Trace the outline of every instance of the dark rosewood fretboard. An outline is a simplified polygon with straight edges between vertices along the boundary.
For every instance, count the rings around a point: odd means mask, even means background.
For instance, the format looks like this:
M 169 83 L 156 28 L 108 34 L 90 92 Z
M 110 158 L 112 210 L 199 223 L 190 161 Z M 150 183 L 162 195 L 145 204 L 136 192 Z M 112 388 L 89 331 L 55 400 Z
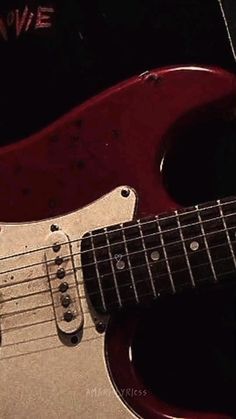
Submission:
M 87 291 L 93 305 L 97 311 L 108 312 L 135 304 L 146 303 L 163 294 L 176 293 L 185 288 L 193 288 L 227 279 L 233 279 L 236 269 L 236 201 L 233 197 L 163 214 L 150 218 L 107 227 L 88 233 L 83 237 L 81 248 L 84 279 Z

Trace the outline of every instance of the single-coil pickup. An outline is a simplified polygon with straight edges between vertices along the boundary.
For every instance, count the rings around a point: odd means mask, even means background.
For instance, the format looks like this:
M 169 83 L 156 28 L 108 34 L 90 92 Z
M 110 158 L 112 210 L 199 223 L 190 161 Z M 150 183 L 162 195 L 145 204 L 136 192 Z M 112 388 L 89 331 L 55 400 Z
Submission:
M 81 328 L 83 323 L 83 319 L 80 301 L 76 279 L 76 273 L 75 271 L 69 238 L 64 232 L 59 230 L 50 234 L 47 241 L 47 248 L 45 254 L 46 263 L 52 298 L 57 326 L 60 332 L 67 334 L 73 334 L 78 332 Z

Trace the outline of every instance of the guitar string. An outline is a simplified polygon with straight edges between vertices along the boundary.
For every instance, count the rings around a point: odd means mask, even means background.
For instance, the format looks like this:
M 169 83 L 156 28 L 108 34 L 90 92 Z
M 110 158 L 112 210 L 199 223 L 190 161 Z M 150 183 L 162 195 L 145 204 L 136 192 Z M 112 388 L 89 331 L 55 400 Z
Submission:
M 224 275 L 228 274 L 226 273 L 222 274 Z M 232 272 L 234 272 L 233 270 Z M 27 327 L 26 325 L 25 327 Z M 151 295 L 152 295 L 152 294 L 151 293 Z M 29 326 L 28 325 L 28 327 L 29 327 Z
M 225 273 L 221 275 L 226 275 L 227 273 Z M 234 270 L 232 272 L 236 272 Z M 48 338 L 48 337 L 45 337 L 45 338 Z M 61 345 L 61 346 L 64 346 L 64 345 Z M 52 349 L 52 348 L 49 348 L 49 349 Z M 9 358 L 9 357 L 6 357 L 6 358 Z M 219 274 L 218 276 L 220 276 Z M 15 357 L 15 356 L 12 356 Z M 230 272 L 231 273 L 231 272 Z M 150 293 L 149 293 L 150 294 Z M 152 295 L 152 294 L 151 295 Z M 17 356 L 17 355 L 16 355 Z M 19 356 L 19 355 L 18 356 Z
M 50 289 L 48 292 L 45 290 L 44 291 L 40 291 L 38 292 L 29 294 L 29 297 L 36 296 L 34 295 L 39 295 L 43 293 L 50 293 Z M 21 296 L 15 299 L 20 299 L 28 297 L 25 295 Z M 182 269 L 174 272 L 183 271 L 181 272 L 187 271 L 187 267 L 184 269 Z M 167 277 L 169 276 L 165 274 L 162 274 L 158 275 L 159 278 L 163 276 L 167 276 Z M 3 300 L 3 303 L 5 303 L 12 300 L 11 298 L 8 300 Z M 126 286 L 127 288 L 127 284 L 124 284 L 119 287 L 121 288 Z M 19 313 L 19 310 L 16 310 L 18 311 L 12 313 L 12 315 Z M 81 296 L 80 298 L 82 299 L 86 299 L 86 296 Z M 217 247 L 223 246 L 225 244 L 220 244 L 222 245 L 217 245 Z M 92 294 L 96 294 L 100 295 L 99 293 L 95 292 Z M 141 280 L 141 282 L 146 282 L 146 280 Z M 225 258 L 221 260 L 227 260 Z M 195 265 L 197 266 L 195 267 L 199 267 L 199 265 Z M 80 284 L 83 284 L 83 282 L 80 282 Z M 141 266 L 139 265 L 138 265 L 137 268 Z M 179 257 L 181 256 L 182 258 L 182 255 L 179 255 Z M 204 264 L 201 264 L 200 266 L 204 265 Z M 229 258 L 231 257 L 227 258 L 228 259 L 231 259 Z M 206 265 L 208 265 L 209 264 L 205 264 Z M 111 289 L 114 290 L 114 288 Z M 27 308 L 26 311 L 28 311 Z
M 48 263 L 55 262 L 56 256 L 55 258 L 47 261 L 42 261 L 27 265 L 24 265 L 20 267 L 14 268 L 4 271 L 0 272 L 0 274 L 6 274 L 33 267 L 38 266 L 47 265 Z M 210 234 L 215 234 L 236 228 L 236 226 L 227 228 L 224 228 L 216 231 L 198 235 L 191 238 L 185 238 L 184 240 L 180 240 L 173 243 L 182 243 L 192 239 L 193 240 L 200 237 L 204 237 Z M 162 232 L 157 232 L 142 236 L 145 238 L 149 238 L 153 236 L 158 237 L 166 233 L 175 231 L 179 231 L 179 227 L 175 227 L 170 229 L 162 230 Z M 223 215 L 204 221 L 204 223 L 216 221 L 222 219 L 236 215 L 236 213 L 231 213 L 225 216 Z M 124 244 L 124 241 L 119 241 L 119 242 L 108 244 L 104 246 L 96 247 L 95 251 L 96 250 L 103 250 L 108 248 L 112 246 L 115 246 L 120 244 Z M 70 258 L 79 255 L 83 255 L 87 253 L 91 252 L 91 249 L 85 251 L 72 253 L 63 257 L 66 258 Z M 198 226 L 201 224 L 198 222 L 194 223 L 187 224 L 180 229 L 187 228 L 194 226 Z M 126 240 L 126 244 L 127 243 L 142 239 L 141 237 L 137 237 Z M 81 268 L 91 265 L 95 264 L 95 262 L 89 264 L 81 266 Z M 65 243 L 69 246 L 73 241 Z M 53 247 L 51 245 L 50 249 Z M 117 232 L 118 230 L 114 230 Z M 93 236 L 93 238 L 95 237 L 97 236 Z M 111 259 L 107 259 L 108 261 Z
M 30 323 L 23 324 L 19 326 L 13 326 L 5 328 L 0 333 L 0 337 L 2 334 L 2 336 L 9 333 L 9 332 L 16 331 L 34 326 L 42 325 L 53 321 L 55 322 L 55 317 L 54 315 L 51 317 L 46 318 L 48 319 L 37 321 Z M 52 308 L 54 307 L 50 304 L 47 305 L 39 307 L 36 308 L 37 311 L 41 311 L 44 309 Z M 94 325 L 94 324 L 91 326 L 87 326 L 83 327 L 83 330 L 85 330 L 96 327 Z M 86 311 L 84 309 L 83 313 L 84 315 L 91 314 L 90 310 Z M 1 344 L 0 346 L 1 348 Z
M 55 318 L 50 318 L 52 319 L 48 319 L 41 322 L 30 324 L 26 326 L 20 328 L 14 329 L 15 328 L 9 329 L 4 329 L 2 333 L 0 334 L 3 336 L 11 334 L 13 330 L 16 331 L 17 331 L 20 329 L 30 328 L 33 326 L 43 325 L 53 323 L 54 326 L 55 324 Z M 10 343 L 4 344 L 2 347 L 6 347 L 20 344 L 24 344 L 38 339 L 40 337 L 38 337 L 27 340 L 24 340 Z M 82 328 L 83 331 L 93 329 L 95 329 L 95 325 L 93 324 L 89 325 L 91 326 L 86 326 Z M 50 337 L 53 335 L 49 334 L 51 335 L 40 336 L 41 339 Z M 58 333 L 56 333 L 55 336 L 58 336 Z
M 43 309 L 47 307 L 52 307 L 53 309 L 53 305 L 52 303 L 48 303 L 41 306 L 34 307 L 21 310 L 17 310 L 12 312 L 3 314 L 2 319 L 11 317 L 24 313 L 28 313 L 35 310 Z M 153 276 L 154 279 L 158 279 L 161 277 L 167 277 L 169 278 L 168 274 L 158 274 Z M 199 279 L 198 282 L 203 282 L 212 278 L 212 275 Z M 173 275 L 175 273 L 183 272 L 187 271 L 187 268 L 183 269 L 179 269 L 175 271 L 173 271 Z M 139 295 L 141 298 L 146 295 L 150 295 L 154 300 L 154 296 L 153 293 L 151 293 L 145 294 L 147 293 Z M 219 276 L 223 276 L 228 274 L 228 272 L 233 273 L 236 271 L 234 270 L 217 275 Z M 123 300 L 124 303 L 131 298 L 133 301 L 134 297 L 130 297 Z M 88 300 L 86 296 L 82 295 L 80 299 Z M 137 281 L 137 283 L 142 283 L 148 281 L 140 279 L 142 280 Z M 90 313 L 89 309 L 88 311 L 83 311 L 83 314 L 90 314 Z M 126 287 L 130 285 L 129 284 L 124 284 L 120 286 L 122 287 Z M 208 263 L 203 263 L 205 264 L 200 264 L 200 266 L 208 266 Z M 183 285 L 191 285 L 187 280 Z M 46 291 L 43 293 L 47 293 L 46 292 L 50 295 L 51 295 L 50 291 Z M 217 259 L 218 262 L 225 259 Z M 114 302 L 113 305 L 117 305 L 117 302 Z M 112 291 L 116 288 L 112 287 L 111 289 Z M 160 290 L 159 294 L 164 291 Z M 24 326 L 29 328 L 29 325 Z M 93 294 L 97 294 L 100 295 L 97 292 Z M 195 265 L 198 266 L 199 268 L 199 265 Z M 41 291 L 39 294 L 42 293 Z M 22 327 L 21 325 L 20 328 Z
M 53 347 L 36 350 L 24 353 L 17 354 L 9 356 L 0 357 L 0 362 L 2 362 L 5 360 L 13 359 L 18 358 L 24 356 L 40 353 L 41 353 L 52 350 L 63 348 L 65 348 L 65 345 L 61 344 L 57 345 L 54 345 Z M 84 338 L 83 343 L 101 339 L 103 338 L 103 335 L 102 335 L 91 338 L 85 339 Z M 1 351 L 1 346 L 0 349 Z
M 43 325 L 47 323 L 49 323 L 53 321 L 55 322 L 55 316 L 51 316 L 53 317 L 49 317 L 45 320 L 38 321 L 26 324 L 22 324 L 21 326 L 14 326 L 6 328 L 5 327 L 1 334 L 0 335 L 4 336 L 10 332 L 17 331 L 22 329 L 29 328 L 33 326 Z M 1 349 L 1 344 L 0 347 Z
M 224 273 L 220 275 L 217 276 L 227 275 L 227 272 Z M 230 272 L 230 273 L 234 272 L 234 270 Z M 153 295 L 149 293 L 148 293 L 148 295 Z M 27 327 L 26 325 L 25 327 Z M 29 326 L 28 325 L 28 327 L 29 327 Z
M 193 239 L 201 238 L 205 236 L 208 236 L 227 231 L 224 229 L 221 229 L 216 232 L 211 232 L 194 236 L 194 238 L 186 238 L 183 240 L 177 240 L 174 242 L 168 243 L 164 246 L 169 246 L 183 243 L 189 240 L 190 241 Z M 15 282 L 11 285 L 7 284 L 0 286 L 0 289 L 8 287 L 26 283 L 38 279 L 44 278 L 47 276 L 45 275 L 37 277 L 24 281 Z M 0 272 L 0 274 L 5 274 L 13 272 L 11 271 L 16 271 L 30 268 L 36 265 L 25 265 L 18 268 L 14 268 L 14 270 L 11 270 Z M 94 266 L 96 263 L 92 262 L 86 264 L 80 265 L 76 267 L 77 270 L 81 270 L 86 267 Z M 130 252 L 123 256 L 127 257 L 136 254 L 145 252 L 145 249 L 144 249 L 133 252 Z M 105 258 L 105 259 L 97 261 L 97 264 L 107 262 L 111 262 L 114 260 L 110 258 Z M 155 246 L 148 248 L 147 251 L 162 248 L 160 244 L 159 247 Z M 37 266 L 41 266 L 45 264 L 45 261 L 37 263 Z M 204 251 L 204 249 L 199 249 L 193 253 L 198 253 Z M 111 244 L 111 246 L 119 244 L 124 242 L 116 242 L 118 243 Z M 64 272 L 66 273 L 73 272 L 73 268 L 70 270 Z M 141 240 L 141 238 L 135 238 L 131 241 Z M 143 237 L 149 237 L 155 235 L 155 233 Z M 231 230 L 236 227 L 229 227 L 227 230 Z M 75 253 L 70 256 L 75 256 L 80 253 Z M 55 259 L 53 259 L 48 262 L 54 262 L 55 264 Z M 210 249 L 215 247 L 213 245 Z M 91 280 L 88 277 L 87 280 Z M 233 243 L 235 241 L 230 241 Z M 54 275 L 56 276 L 56 272 Z M 168 259 L 171 260 L 171 258 Z M 168 231 L 170 230 L 165 230 Z
M 10 270 L 0 272 L 0 274 L 6 274 L 14 272 L 20 270 L 38 266 L 46 265 L 50 263 L 55 263 L 56 255 L 53 259 L 47 260 L 33 263 L 29 265 L 24 265 L 20 267 L 9 269 Z M 175 227 L 170 229 L 162 230 L 162 232 L 156 232 L 145 235 L 142 236 L 143 238 L 158 237 L 162 234 L 177 231 L 181 230 L 179 227 Z M 92 251 L 90 250 L 85 251 L 72 253 L 60 257 L 64 260 L 68 260 L 72 257 L 86 254 Z M 124 241 L 119 241 L 117 242 L 97 247 L 95 250 L 103 250 L 112 246 L 115 246 L 120 244 L 124 244 Z M 192 237 L 193 240 L 200 237 L 204 237 L 207 234 L 216 234 L 236 227 L 236 226 L 228 229 L 224 228 L 210 233 L 202 234 Z M 221 215 L 210 220 L 203 221 L 205 223 L 215 221 L 236 215 L 236 213 L 232 213 L 227 215 Z M 199 220 L 198 222 L 187 224 L 181 227 L 181 229 L 200 225 Z M 141 240 L 141 236 L 140 237 L 136 237 L 131 239 L 126 239 L 126 243 L 132 242 L 137 240 Z M 184 240 L 179 240 L 174 243 L 181 243 L 187 240 L 189 240 L 192 238 L 185 238 Z M 84 268 L 95 263 L 92 263 L 83 265 Z M 67 246 L 68 245 L 73 242 L 67 242 Z M 120 230 L 115 230 L 118 231 Z M 92 236 L 95 237 L 97 236 Z
M 48 293 L 51 295 L 51 293 L 55 294 L 58 293 L 58 288 L 54 288 L 51 290 L 48 286 L 47 289 L 39 290 L 41 291 L 32 292 L 18 296 L 14 297 L 10 297 L 5 299 L 2 298 L 1 302 L 0 303 L 4 304 L 13 301 L 17 301 L 22 298 L 22 299 L 33 296 L 39 296 L 43 294 Z M 70 290 L 77 289 L 77 283 L 76 285 L 72 285 L 70 286 Z M 86 299 L 86 297 L 84 296 L 80 298 Z M 46 277 L 45 278 L 46 280 Z M 46 287 L 46 284 L 45 285 Z
M 182 211 L 184 212 L 178 211 L 178 215 L 181 216 L 182 215 L 197 214 L 198 211 L 206 211 L 210 209 L 215 209 L 219 207 L 220 206 L 224 206 L 229 205 L 233 203 L 236 203 L 236 199 L 234 199 L 234 200 L 226 202 L 221 202 L 214 205 L 204 208 L 200 208 L 199 210 L 193 209 L 195 210 L 190 210 L 188 211 L 184 210 Z M 5 260 L 38 252 L 47 250 L 52 248 L 52 244 L 47 246 L 30 250 L 25 251 L 27 252 L 22 252 L 6 256 L 0 257 L 0 262 L 4 260 Z M 80 242 L 85 238 L 81 237 L 80 238 L 74 239 L 70 241 L 60 243 L 61 247 L 62 245 L 71 244 L 76 242 Z M 164 217 L 158 219 L 161 221 L 169 220 L 172 218 L 176 218 L 176 214 L 175 213 L 172 215 L 167 215 Z M 132 224 L 134 225 L 125 226 L 124 225 L 123 230 L 128 230 L 138 226 L 136 225 L 138 224 Z M 144 226 L 155 222 L 154 220 L 148 220 L 148 221 L 141 223 L 143 227 Z M 104 235 L 104 232 L 102 232 L 94 235 L 93 237 L 96 238 L 96 237 Z M 108 234 L 113 233 L 118 231 L 120 230 L 115 229 L 108 232 L 110 233 Z M 162 215 L 166 214 L 166 212 L 165 213 L 161 213 L 158 217 L 162 216 Z M 232 216 L 236 214 L 235 212 L 229 215 L 231 215 Z M 206 222 L 214 220 L 214 219 L 210 220 L 203 221 Z M 103 229 L 103 227 L 96 229 L 98 230 Z M 191 227 L 192 224 L 187 225 Z M 221 216 L 217 218 L 222 218 L 222 216 Z M 136 221 L 140 221 L 142 220 L 138 220 Z M 126 224 L 126 221 L 125 223 L 122 224 Z
M 35 353 L 40 353 L 49 350 L 57 349 L 58 348 L 65 347 L 65 345 L 61 344 L 53 347 L 41 349 L 36 351 L 32 351 L 19 354 L 11 355 L 13 356 L 8 356 L 0 357 L 0 362 L 5 360 L 7 359 L 16 358 L 22 356 L 26 356 Z M 2 348 L 6 348 L 12 346 L 17 346 L 17 345 L 29 343 L 40 340 L 47 339 L 54 337 L 58 337 L 58 335 L 56 334 L 52 334 L 44 337 L 40 337 L 23 341 L 4 345 Z M 92 337 L 93 338 L 83 339 L 82 337 L 82 340 L 79 345 L 81 345 L 86 342 L 96 340 L 104 337 L 101 334 L 100 336 Z M 235 270 L 231 271 L 230 271 L 218 276 L 227 275 L 228 275 L 235 272 Z M 147 293 L 142 296 L 147 296 L 152 295 L 153 297 L 153 294 Z M 90 326 L 87 328 L 92 328 L 95 326 Z M 204 279 L 200 280 L 203 281 L 203 280 Z M 132 297 L 131 300 L 133 300 Z
M 23 285 L 27 283 L 38 280 L 43 279 L 48 279 L 48 274 L 44 274 L 36 277 L 30 278 L 24 281 L 20 281 L 9 284 L 4 284 L 0 286 L 0 290 L 3 289 L 8 289 L 15 286 L 19 285 Z M 65 270 L 65 275 L 74 273 L 76 271 L 81 271 L 84 267 L 93 266 L 97 263 L 93 262 L 88 264 L 76 266 L 77 267 Z M 177 241 L 166 244 L 165 247 L 171 246 L 185 242 L 192 239 L 187 237 L 184 241 L 182 240 Z M 145 253 L 145 249 L 141 250 L 127 253 L 124 257 L 128 257 L 134 255 L 134 254 Z M 208 246 L 210 250 L 221 246 L 227 246 L 227 242 L 212 246 Z M 107 258 L 96 262 L 99 263 L 110 262 L 110 263 L 114 262 L 112 258 Z M 197 250 L 192 253 L 187 253 L 188 256 L 193 254 L 205 252 L 204 248 Z M 169 257 L 168 260 L 169 261 L 179 257 L 183 257 L 182 253 Z M 163 248 L 159 244 L 159 247 L 156 246 L 151 248 L 147 250 L 159 249 Z M 205 237 L 216 234 L 214 232 L 205 233 Z M 164 254 L 162 259 L 167 263 L 167 259 Z M 88 281 L 94 280 L 94 276 L 85 280 Z M 82 285 L 85 281 L 78 281 L 78 285 Z M 57 277 L 56 272 L 51 279 L 56 279 Z M 226 231 L 227 230 L 223 229 L 218 231 L 218 233 Z M 203 237 L 203 235 L 198 235 L 200 236 L 195 236 L 195 238 Z M 228 230 L 234 229 L 236 227 L 229 227 Z M 233 244 L 236 242 L 232 240 L 231 243 Z M 24 268 L 27 269 L 28 267 Z
M 10 327 L 5 329 L 0 332 L 0 336 L 4 336 L 12 333 L 12 331 L 16 331 L 24 329 L 28 329 L 32 327 L 33 326 L 43 325 L 47 323 L 53 322 L 55 325 L 55 316 L 45 320 L 37 322 L 30 323 L 19 326 Z M 4 348 L 8 346 L 10 346 L 17 345 L 23 343 L 23 344 L 36 340 L 51 337 L 55 335 L 46 335 L 48 336 L 21 341 L 14 342 L 9 344 L 3 345 Z M 50 304 L 39 307 L 36 308 L 36 310 L 44 309 L 45 308 L 53 308 L 53 306 L 50 302 Z M 3 319 L 8 318 L 12 315 L 20 314 L 24 311 L 22 309 L 21 313 L 17 312 L 14 313 L 10 313 L 10 315 L 3 315 Z M 83 327 L 83 331 L 96 328 L 94 324 L 91 324 L 93 325 Z M 83 311 L 83 314 L 88 314 L 92 313 L 88 310 L 89 311 Z M 25 313 L 27 313 L 34 310 L 34 308 L 25 311 Z M 56 337 L 59 334 L 55 334 Z M 0 348 L 1 350 L 1 346 L 0 344 Z
M 48 303 L 40 306 L 34 307 L 30 309 L 28 308 L 23 310 L 19 310 L 3 314 L 2 316 L 2 320 L 11 318 L 23 313 L 30 313 L 31 311 L 38 310 L 42 310 L 46 308 L 52 308 L 54 307 L 52 303 Z M 31 323 L 33 324 L 28 324 L 19 326 L 15 326 L 14 329 L 16 330 L 28 327 L 35 325 L 35 323 Z M 138 295 L 141 299 L 145 296 L 151 296 L 153 300 L 155 298 L 153 293 L 143 293 Z M 198 283 L 206 281 L 212 278 L 212 275 L 199 279 Z M 109 301 L 109 307 L 110 309 L 113 305 L 116 309 L 118 301 Z M 125 304 L 129 299 L 134 300 L 134 297 L 130 297 L 122 300 L 123 304 Z M 161 296 L 164 291 L 163 289 L 160 289 L 156 298 L 160 296 Z M 11 328 L 5 329 L 2 332 L 3 336 L 8 330 L 12 330 L 12 326 Z M 181 284 L 182 286 L 191 285 L 190 282 L 186 281 L 185 283 Z M 88 309 L 87 311 L 83 310 L 83 314 L 86 315 L 91 313 Z M 138 284 L 142 284 L 144 281 L 140 279 L 135 283 Z M 154 279 L 160 278 L 160 275 L 154 275 L 153 278 Z M 86 296 L 81 296 L 81 299 L 86 300 L 87 300 Z M 122 287 L 124 288 L 129 286 L 128 284 L 124 284 Z M 109 291 L 115 289 L 113 288 L 109 288 L 105 291 Z M 229 274 L 226 272 L 221 274 L 221 276 Z M 178 270 L 178 273 L 182 271 L 183 272 L 186 270 L 184 269 L 180 270 Z M 46 293 L 50 295 L 50 291 L 45 291 L 45 295 Z M 49 322 L 47 321 L 51 319 L 46 319 L 45 322 Z M 232 273 L 236 271 L 230 271 Z M 167 291 L 168 292 L 169 292 L 171 288 Z M 63 320 L 62 318 L 59 320 Z M 55 321 L 55 316 L 54 319 Z
M 2 348 L 7 348 L 13 346 L 30 343 L 37 341 L 54 337 L 58 337 L 58 333 L 54 333 L 47 335 L 33 338 L 27 339 L 29 340 L 24 340 L 16 342 L 9 343 L 2 346 Z M 86 330 L 94 328 L 94 325 L 90 325 L 92 326 L 88 326 L 84 328 L 82 329 L 85 330 Z
M 46 289 L 39 291 L 33 292 L 15 297 L 10 297 L 7 299 L 2 299 L 0 303 L 5 303 L 37 295 L 38 296 L 47 292 L 51 294 L 51 289 Z M 70 289 L 73 289 L 80 285 L 85 285 L 86 282 L 96 279 L 96 277 L 90 277 L 83 281 L 79 281 L 74 285 L 70 286 Z M 209 247 L 210 250 L 222 247 L 227 247 L 227 242 Z M 204 266 L 208 266 L 209 262 L 201 263 L 193 265 L 192 264 L 192 268 L 198 268 Z M 223 261 L 231 260 L 233 256 L 227 256 L 229 257 L 220 258 L 214 261 L 217 263 Z M 182 259 L 183 255 L 179 253 L 176 255 L 169 258 L 169 262 L 175 259 Z M 172 271 L 173 274 L 182 272 L 189 271 L 187 264 L 186 267 L 178 270 Z M 144 267 L 146 268 L 147 264 L 146 263 L 142 264 L 139 264 L 131 268 L 134 270 Z M 149 266 L 154 266 L 161 261 L 167 262 L 164 256 L 161 260 L 151 262 Z M 16 285 L 20 285 L 34 281 L 37 281 L 37 277 L 27 281 L 20 282 Z M 100 276 L 103 278 L 109 277 L 112 275 L 112 271 L 108 273 L 105 273 Z M 169 277 L 169 273 L 161 273 L 157 276 L 159 277 L 165 276 Z M 130 272 L 129 268 L 119 271 L 119 273 Z M 101 294 L 97 291 L 89 294 L 91 296 L 95 295 L 99 295 Z M 114 287 L 106 289 L 106 291 L 111 291 L 117 289 Z M 145 252 L 142 249 L 141 251 L 134 252 L 131 254 L 136 254 Z M 205 249 L 202 249 L 195 252 L 196 253 L 201 253 L 205 251 Z M 54 293 L 58 292 L 58 288 L 53 288 L 52 291 Z M 46 276 L 40 277 L 40 279 L 48 279 L 48 275 L 44 275 Z M 119 289 L 128 285 L 126 284 L 120 284 Z M 72 269 L 65 272 L 73 273 L 75 269 Z M 14 287 L 14 285 L 10 285 L 5 287 L 5 291 L 9 286 L 9 288 Z M 76 266 L 75 270 L 79 270 L 81 268 Z M 86 299 L 86 296 L 79 296 L 83 299 Z M 147 282 L 144 280 L 140 282 Z M 187 255 L 191 255 L 188 252 Z M 235 241 L 231 243 L 236 243 Z M 141 281 L 136 281 L 137 283 Z

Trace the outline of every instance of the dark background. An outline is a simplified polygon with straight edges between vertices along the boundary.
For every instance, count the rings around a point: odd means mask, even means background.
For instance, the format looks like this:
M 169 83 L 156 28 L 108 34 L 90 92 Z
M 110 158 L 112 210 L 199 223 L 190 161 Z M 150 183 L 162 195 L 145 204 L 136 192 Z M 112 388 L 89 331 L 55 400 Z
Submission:
M 8 29 L 8 43 L 0 35 L 0 139 L 2 144 L 21 138 L 41 128 L 64 113 L 72 107 L 104 89 L 122 80 L 158 66 L 189 63 L 218 65 L 234 70 L 234 62 L 217 0 L 65 0 L 1 0 L 0 14 L 4 19 L 10 10 L 19 8 L 21 14 L 26 4 L 34 13 L 38 6 L 54 7 L 55 11 L 52 17 L 52 28 L 46 29 L 30 30 L 16 38 L 13 26 Z

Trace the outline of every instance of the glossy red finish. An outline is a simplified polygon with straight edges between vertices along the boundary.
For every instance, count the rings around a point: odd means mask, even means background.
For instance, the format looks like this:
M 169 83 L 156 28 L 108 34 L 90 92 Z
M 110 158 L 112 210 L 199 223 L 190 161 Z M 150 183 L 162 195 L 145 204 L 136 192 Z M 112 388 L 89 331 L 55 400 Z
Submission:
M 80 106 L 41 132 L 17 143 L 1 148 L 0 153 L 0 194 L 1 198 L 0 215 L 1 221 L 18 221 L 42 219 L 77 209 L 91 202 L 119 185 L 128 184 L 137 190 L 139 197 L 139 216 L 154 213 L 176 206 L 163 187 L 160 166 L 167 142 L 168 132 L 174 123 L 191 111 L 215 102 L 218 108 L 225 106 L 225 99 L 234 95 L 236 88 L 235 77 L 221 70 L 190 67 L 180 67 L 152 71 L 142 76 L 136 77 L 113 88 Z
M 39 133 L 18 143 L 0 149 L 0 193 L 1 197 L 0 216 L 1 221 L 20 221 L 41 219 L 68 212 L 88 204 L 119 185 L 129 185 L 137 190 L 139 199 L 138 210 L 139 216 L 150 215 L 178 206 L 168 194 L 164 187 L 160 168 L 166 147 L 170 145 L 172 128 L 177 122 L 187 120 L 189 114 L 196 119 L 200 110 L 211 107 L 215 113 L 231 105 L 236 97 L 236 77 L 224 71 L 212 68 L 188 67 L 157 69 L 134 78 L 115 87 L 87 102 Z M 109 361 L 110 371 L 118 388 L 144 388 L 142 383 L 129 358 L 129 345 L 137 326 L 137 316 L 130 317 L 122 328 L 114 323 L 107 334 L 106 348 L 110 355 Z M 147 397 L 126 397 L 133 409 L 146 419 L 154 419 L 168 417 L 212 419 L 226 416 L 183 411 L 167 405 L 149 392 Z

